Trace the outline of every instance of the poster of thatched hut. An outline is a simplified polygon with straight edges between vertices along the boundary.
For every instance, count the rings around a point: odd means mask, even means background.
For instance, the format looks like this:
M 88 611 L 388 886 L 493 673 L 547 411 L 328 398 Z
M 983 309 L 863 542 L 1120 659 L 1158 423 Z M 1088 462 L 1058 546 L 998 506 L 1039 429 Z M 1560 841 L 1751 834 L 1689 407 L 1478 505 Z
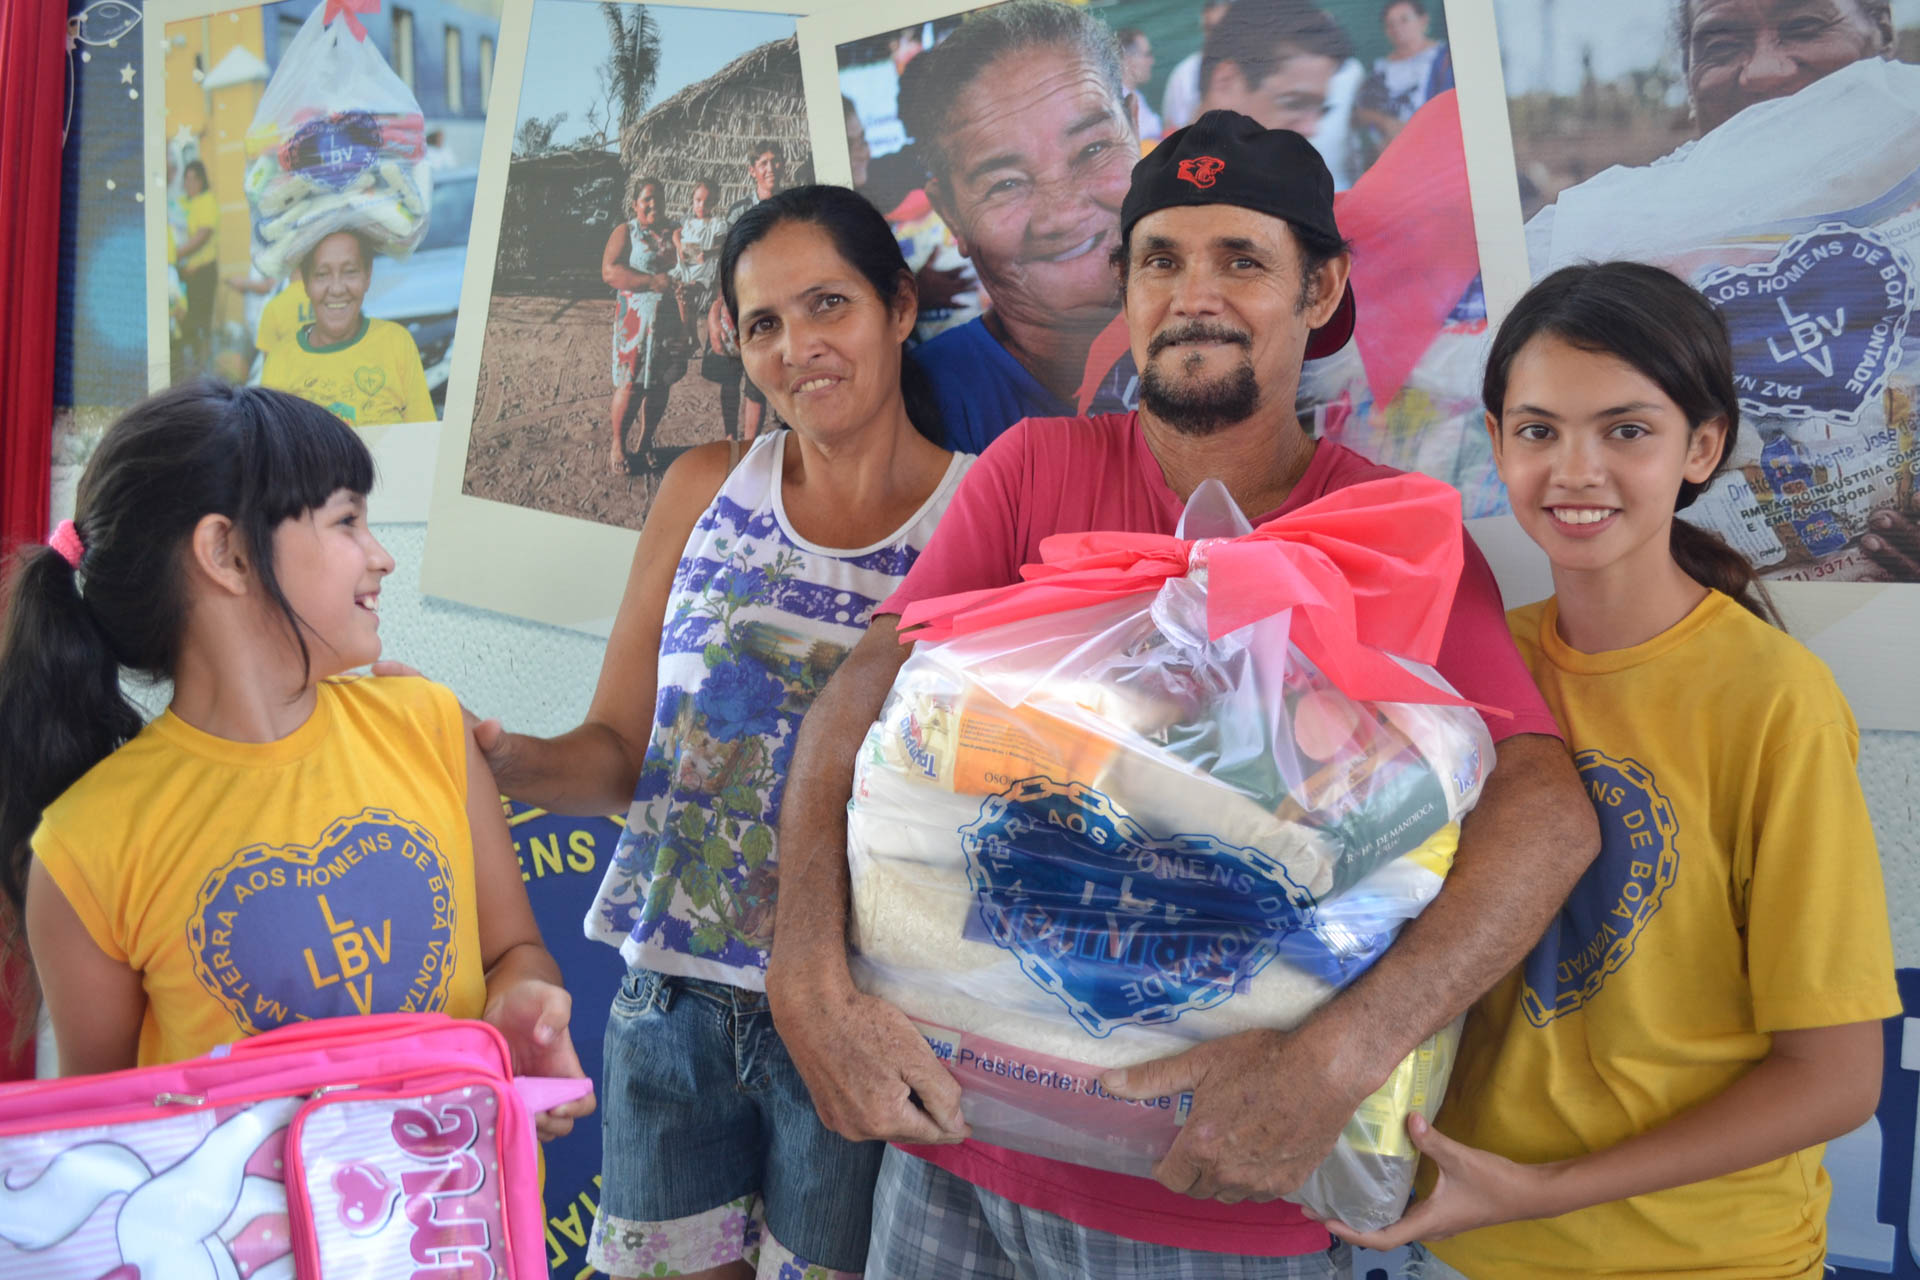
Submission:
M 776 189 L 811 179 L 812 161 L 792 17 L 699 7 L 536 0 L 531 15 L 462 486 L 470 497 L 632 529 L 639 529 L 663 471 L 688 446 L 728 437 L 746 440 L 770 424 L 714 311 L 720 248 L 731 219 Z

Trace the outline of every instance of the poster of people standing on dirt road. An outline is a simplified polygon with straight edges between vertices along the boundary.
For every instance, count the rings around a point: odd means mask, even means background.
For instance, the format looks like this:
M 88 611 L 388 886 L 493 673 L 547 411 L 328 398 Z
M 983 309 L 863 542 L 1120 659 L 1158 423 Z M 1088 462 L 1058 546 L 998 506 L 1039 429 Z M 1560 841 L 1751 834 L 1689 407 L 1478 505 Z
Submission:
M 766 425 L 764 401 L 744 378 L 732 333 L 716 303 L 719 252 L 733 218 L 782 187 L 812 179 L 793 19 L 778 15 L 668 6 L 541 0 L 533 8 L 463 484 L 469 496 L 638 530 L 662 472 L 687 447 L 722 437 L 748 442 Z
M 744 373 L 731 325 L 717 299 L 719 259 L 728 229 L 752 205 L 787 187 L 813 181 L 814 166 L 793 15 L 769 11 L 784 0 L 701 0 L 669 5 L 610 0 L 506 0 L 495 98 L 502 128 L 488 137 L 477 202 L 488 238 L 476 241 L 422 573 L 423 588 L 433 594 L 546 622 L 600 631 L 608 629 L 640 530 L 667 468 L 690 447 L 729 438 L 745 446 L 775 423 Z

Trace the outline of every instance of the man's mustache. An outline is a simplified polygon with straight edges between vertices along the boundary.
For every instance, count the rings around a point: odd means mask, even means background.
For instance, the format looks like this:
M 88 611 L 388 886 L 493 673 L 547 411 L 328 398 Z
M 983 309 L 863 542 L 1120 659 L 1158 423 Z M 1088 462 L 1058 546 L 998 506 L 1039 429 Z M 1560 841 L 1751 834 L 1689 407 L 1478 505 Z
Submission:
M 1157 333 L 1150 341 L 1147 353 L 1150 360 L 1169 347 L 1178 344 L 1197 342 L 1219 342 L 1232 344 L 1250 350 L 1251 344 L 1250 335 L 1224 326 L 1195 321 Z

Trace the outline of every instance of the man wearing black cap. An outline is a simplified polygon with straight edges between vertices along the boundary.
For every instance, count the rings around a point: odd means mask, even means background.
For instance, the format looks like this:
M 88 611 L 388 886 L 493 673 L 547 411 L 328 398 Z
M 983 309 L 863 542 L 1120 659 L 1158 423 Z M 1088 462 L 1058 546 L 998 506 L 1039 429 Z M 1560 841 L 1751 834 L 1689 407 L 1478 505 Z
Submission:
M 1356 1107 L 1421 1040 L 1457 1015 L 1523 956 L 1598 848 L 1598 829 L 1554 724 L 1513 647 L 1490 570 L 1470 543 L 1437 669 L 1466 698 L 1515 713 L 1488 721 L 1499 755 L 1443 891 L 1374 967 L 1295 1032 L 1244 1032 L 1106 1078 L 1110 1092 L 1144 1098 L 1192 1090 L 1191 1116 L 1152 1180 L 1095 1171 L 967 1141 L 955 1082 L 899 1010 L 852 987 L 845 956 L 845 810 L 857 748 L 906 656 L 896 617 L 913 600 L 1012 583 L 1048 534 L 1095 530 L 1171 533 L 1199 482 L 1217 477 L 1256 524 L 1345 486 L 1392 473 L 1335 444 L 1309 439 L 1292 409 L 1303 357 L 1346 342 L 1355 310 L 1326 167 L 1304 138 L 1229 112 L 1208 112 L 1135 166 L 1115 258 L 1143 394 L 1138 414 L 1021 422 L 990 446 L 967 475 L 928 547 L 809 713 L 792 764 L 782 825 L 779 918 L 768 989 L 776 1022 L 825 1122 L 846 1136 L 926 1144 L 887 1151 L 876 1200 L 869 1274 L 912 1280 L 972 1275 L 1066 1277 L 1332 1277 L 1345 1269 L 1345 1250 L 1278 1196 L 1297 1188 L 1321 1160 Z

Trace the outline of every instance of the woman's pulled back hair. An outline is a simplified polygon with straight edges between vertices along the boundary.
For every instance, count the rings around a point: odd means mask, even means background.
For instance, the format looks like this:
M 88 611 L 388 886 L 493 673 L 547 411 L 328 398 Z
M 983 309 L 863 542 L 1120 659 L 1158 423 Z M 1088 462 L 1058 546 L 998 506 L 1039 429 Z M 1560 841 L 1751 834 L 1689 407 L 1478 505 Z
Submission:
M 48 546 L 26 546 L 16 557 L 0 641 L 0 888 L 16 922 L 22 918 L 31 837 L 46 807 L 85 773 L 141 730 L 143 718 L 121 689 L 122 669 L 154 681 L 171 679 L 178 665 L 188 605 L 184 561 L 192 531 L 207 514 L 225 515 L 267 600 L 283 615 L 310 674 L 311 660 L 305 629 L 274 576 L 273 539 L 279 524 L 322 505 L 339 489 L 365 494 L 374 480 L 371 455 L 352 428 L 316 404 L 285 393 L 205 380 L 166 390 L 136 405 L 107 430 L 78 483 L 74 521 L 82 552 L 78 567 Z
M 1723 316 L 1702 294 L 1664 269 L 1629 261 L 1567 266 L 1538 281 L 1505 317 L 1491 347 L 1483 383 L 1483 402 L 1496 421 L 1502 416 L 1512 362 L 1532 339 L 1546 334 L 1577 348 L 1618 358 L 1657 385 L 1684 414 L 1691 430 L 1717 418 L 1725 421 L 1726 431 L 1713 474 L 1703 484 L 1683 481 L 1675 503 L 1676 513 L 1692 505 L 1719 473 L 1733 449 L 1739 425 L 1739 407 L 1728 331 Z M 1670 544 L 1674 559 L 1693 580 L 1729 596 L 1771 625 L 1783 626 L 1769 596 L 1746 559 L 1715 534 L 1678 517 L 1672 522 Z
M 732 224 L 720 257 L 719 282 L 727 313 L 737 325 L 739 318 L 735 285 L 736 268 L 743 253 L 784 223 L 794 222 L 817 226 L 829 236 L 839 256 L 858 272 L 890 306 L 900 299 L 902 289 L 913 289 L 913 277 L 892 230 L 883 215 L 865 197 L 849 188 L 829 185 L 810 185 L 786 189 L 751 207 Z M 931 382 L 903 343 L 901 357 L 901 389 L 908 418 L 922 435 L 937 444 L 945 444 L 945 429 Z

